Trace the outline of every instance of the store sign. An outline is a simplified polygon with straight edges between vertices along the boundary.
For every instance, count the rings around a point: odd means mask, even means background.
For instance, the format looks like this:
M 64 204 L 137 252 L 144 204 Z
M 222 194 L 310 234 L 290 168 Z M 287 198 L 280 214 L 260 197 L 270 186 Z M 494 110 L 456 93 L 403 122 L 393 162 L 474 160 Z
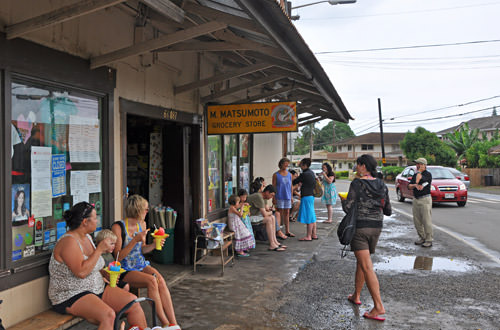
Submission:
M 297 131 L 297 117 L 296 102 L 275 102 L 273 103 L 254 103 L 246 104 L 216 105 L 207 107 L 207 116 L 208 134 L 224 134 L 247 133 L 261 133 Z

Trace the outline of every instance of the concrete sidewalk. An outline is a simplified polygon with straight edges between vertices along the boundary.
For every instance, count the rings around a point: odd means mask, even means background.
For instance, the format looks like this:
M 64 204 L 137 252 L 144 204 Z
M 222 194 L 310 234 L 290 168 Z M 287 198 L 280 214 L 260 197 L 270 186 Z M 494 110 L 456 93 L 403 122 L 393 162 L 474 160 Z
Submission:
M 384 325 L 363 319 L 360 313 L 370 308 L 371 300 L 365 287 L 362 295 L 363 305 L 354 309 L 345 299 L 352 290 L 355 265 L 355 259 L 351 252 L 345 260 L 340 258 L 340 247 L 336 234 L 336 224 L 321 223 L 326 219 L 326 209 L 318 197 L 315 202 L 318 220 L 318 240 L 307 242 L 297 241 L 305 232 L 305 225 L 292 223 L 292 232 L 298 236 L 282 242 L 289 247 L 285 252 L 268 251 L 268 243 L 258 242 L 250 257 L 237 259 L 233 267 L 227 267 L 224 277 L 220 277 L 220 267 L 201 266 L 196 274 L 192 274 L 192 266 L 166 265 L 155 265 L 166 278 L 172 295 L 178 321 L 183 329 L 215 329 L 219 330 L 240 329 L 381 329 Z M 481 254 L 441 231 L 435 231 L 436 244 L 430 250 L 413 245 L 415 234 L 411 219 L 397 212 L 384 221 L 384 230 L 373 258 L 381 285 L 382 296 L 388 315 L 385 325 L 397 329 L 499 329 L 500 325 L 496 320 L 499 305 L 497 293 L 500 289 L 500 277 L 498 265 L 494 265 Z M 333 212 L 337 224 L 344 214 L 338 201 Z M 71 329 L 97 329 L 93 325 L 83 322 Z M 144 308 L 148 319 L 152 313 L 146 304 Z M 449 269 L 450 265 L 464 268 L 459 270 Z
M 291 232 L 297 236 L 280 242 L 289 248 L 284 252 L 269 251 L 267 242 L 258 241 L 255 249 L 250 252 L 251 256 L 246 258 L 237 258 L 233 267 L 228 266 L 223 277 L 220 276 L 220 267 L 210 266 L 197 266 L 197 274 L 192 274 L 193 266 L 167 265 L 153 264 L 164 276 L 168 283 L 173 300 L 177 319 L 183 329 L 285 329 L 278 320 L 272 318 L 278 304 L 280 290 L 285 286 L 290 283 L 300 270 L 311 261 L 315 252 L 320 249 L 325 240 L 336 228 L 336 224 L 326 224 L 319 222 L 318 227 L 318 235 L 320 239 L 309 242 L 301 242 L 297 240 L 305 234 L 305 225 L 297 223 L 291 223 Z M 326 209 L 317 198 L 315 203 L 318 221 L 323 221 L 327 219 Z M 70 328 L 74 330 L 96 329 L 96 327 L 84 321 Z M 149 320 L 151 312 L 147 302 L 143 307 Z M 335 212 L 337 219 L 341 216 L 342 212 L 338 208 Z

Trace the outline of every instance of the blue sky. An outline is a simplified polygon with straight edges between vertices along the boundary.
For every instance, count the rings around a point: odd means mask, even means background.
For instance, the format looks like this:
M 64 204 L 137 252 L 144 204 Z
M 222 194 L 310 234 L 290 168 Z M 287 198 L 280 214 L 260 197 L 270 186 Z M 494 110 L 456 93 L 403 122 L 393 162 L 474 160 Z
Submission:
M 491 115 L 493 106 L 499 106 L 497 111 L 500 115 L 500 42 L 496 41 L 500 39 L 500 0 L 358 0 L 356 4 L 331 5 L 324 3 L 293 10 L 292 15 L 300 15 L 300 19 L 293 22 L 326 71 L 348 110 L 355 119 L 348 123 L 357 135 L 379 130 L 377 98 L 381 98 L 384 132 L 400 132 L 413 131 L 419 125 L 431 131 L 436 131 L 456 125 L 469 119 Z M 461 45 L 376 51 L 348 52 L 343 51 L 444 44 L 469 43 Z M 293 0 L 292 7 L 316 1 L 302 0 Z M 326 122 L 320 122 L 316 127 L 321 127 Z

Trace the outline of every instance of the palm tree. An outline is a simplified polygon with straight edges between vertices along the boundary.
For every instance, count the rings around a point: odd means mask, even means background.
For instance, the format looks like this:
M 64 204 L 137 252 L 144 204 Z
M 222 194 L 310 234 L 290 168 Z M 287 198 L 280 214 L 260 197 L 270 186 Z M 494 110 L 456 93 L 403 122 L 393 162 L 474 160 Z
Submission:
M 476 142 L 479 140 L 479 128 L 474 129 L 470 129 L 467 123 L 466 123 L 453 133 L 446 133 L 444 142 L 453 149 L 454 149 L 456 153 L 458 158 L 461 159 L 465 156 L 466 151 Z

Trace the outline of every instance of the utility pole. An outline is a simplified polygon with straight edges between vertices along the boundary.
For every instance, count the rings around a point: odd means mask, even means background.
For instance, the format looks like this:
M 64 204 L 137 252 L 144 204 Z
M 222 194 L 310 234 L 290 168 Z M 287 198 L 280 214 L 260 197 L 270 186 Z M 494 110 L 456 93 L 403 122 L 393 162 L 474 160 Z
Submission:
M 381 106 L 381 101 L 379 97 L 378 99 L 378 103 L 379 117 L 380 135 L 381 139 L 382 157 L 382 166 L 385 167 L 386 161 L 384 144 L 383 127 L 382 117 Z
M 312 162 L 313 146 L 313 131 L 314 125 L 312 122 L 309 127 L 310 127 L 310 158 Z

